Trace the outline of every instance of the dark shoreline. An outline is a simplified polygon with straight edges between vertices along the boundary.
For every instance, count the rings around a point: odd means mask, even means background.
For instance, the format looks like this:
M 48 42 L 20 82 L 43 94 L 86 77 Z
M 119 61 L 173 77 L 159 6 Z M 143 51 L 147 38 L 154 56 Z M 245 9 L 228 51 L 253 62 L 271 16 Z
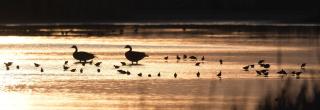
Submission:
M 262 33 L 266 32 L 270 33 L 281 34 L 308 34 L 319 35 L 320 29 L 320 24 L 290 24 L 272 23 L 264 22 L 266 23 L 234 22 L 193 22 L 187 23 L 181 22 L 163 23 L 159 22 L 151 23 L 142 23 L 136 22 L 138 23 L 45 23 L 23 24 L 0 24 L 0 35 L 5 36 L 9 35 L 28 36 L 69 36 L 73 35 L 82 36 L 101 36 L 116 35 L 129 34 L 150 33 L 159 34 L 168 32 L 164 31 L 160 31 L 166 29 L 172 29 L 177 30 L 173 33 L 188 33 L 195 34 L 204 33 L 208 34 L 221 33 L 227 33 L 234 32 L 241 33 L 245 32 Z M 156 31 L 149 31 L 151 30 L 158 30 Z

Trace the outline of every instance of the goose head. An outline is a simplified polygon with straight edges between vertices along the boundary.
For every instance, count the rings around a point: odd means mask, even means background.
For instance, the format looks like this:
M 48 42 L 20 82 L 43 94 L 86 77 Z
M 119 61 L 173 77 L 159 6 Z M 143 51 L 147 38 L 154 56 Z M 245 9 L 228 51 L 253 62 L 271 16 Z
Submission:
M 129 48 L 129 51 L 133 50 L 131 49 L 133 48 L 129 45 L 127 45 L 123 48 Z
M 78 50 L 76 45 L 72 45 L 74 46 L 70 47 L 75 49 L 75 53 L 74 51 L 75 54 Z
M 78 46 L 74 45 L 70 48 L 78 48 L 76 47 Z

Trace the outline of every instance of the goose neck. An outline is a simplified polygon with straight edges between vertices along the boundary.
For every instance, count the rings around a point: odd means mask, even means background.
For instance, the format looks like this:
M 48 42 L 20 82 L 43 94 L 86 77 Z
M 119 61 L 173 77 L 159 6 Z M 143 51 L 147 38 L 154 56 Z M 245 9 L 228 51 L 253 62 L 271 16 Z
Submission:
M 78 51 L 77 47 L 75 47 L 75 49 L 74 53 L 77 53 Z

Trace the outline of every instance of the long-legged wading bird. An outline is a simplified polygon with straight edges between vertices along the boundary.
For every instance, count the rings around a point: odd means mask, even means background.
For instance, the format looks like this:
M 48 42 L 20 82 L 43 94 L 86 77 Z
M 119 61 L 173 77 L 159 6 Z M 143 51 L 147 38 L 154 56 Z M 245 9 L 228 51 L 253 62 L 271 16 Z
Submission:
M 74 48 L 75 50 L 73 54 L 73 56 L 75 59 L 80 61 L 80 62 L 84 61 L 82 62 L 87 62 L 87 60 L 91 60 L 91 59 L 95 58 L 95 55 L 91 53 L 80 51 L 79 52 L 77 46 L 74 45 L 70 48 Z
M 128 60 L 132 62 L 132 65 L 135 61 L 136 63 L 137 65 L 138 63 L 138 61 L 142 60 L 144 58 L 149 56 L 145 53 L 143 52 L 132 51 L 132 47 L 130 45 L 126 45 L 125 48 L 129 48 L 129 51 L 125 52 L 125 56 Z

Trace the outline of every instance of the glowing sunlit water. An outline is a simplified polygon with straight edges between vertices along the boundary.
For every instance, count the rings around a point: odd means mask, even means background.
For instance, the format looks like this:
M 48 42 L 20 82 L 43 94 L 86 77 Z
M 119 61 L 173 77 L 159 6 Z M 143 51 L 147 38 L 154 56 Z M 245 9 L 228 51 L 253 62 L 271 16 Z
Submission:
M 136 35 L 113 36 L 99 37 L 56 37 L 52 36 L 48 37 L 44 36 L 39 37 L 13 36 L 6 36 L 0 37 L 0 62 L 14 62 L 8 71 L 3 64 L 0 69 L 0 97 L 1 106 L 9 110 L 21 110 L 66 109 L 70 110 L 83 109 L 138 109 L 142 108 L 151 109 L 173 109 L 178 108 L 202 110 L 206 108 L 217 109 L 229 109 L 236 101 L 238 105 L 246 106 L 249 105 L 248 109 L 252 109 L 261 95 L 267 92 L 265 87 L 270 86 L 274 88 L 280 87 L 273 84 L 281 83 L 280 76 L 275 72 L 282 68 L 291 71 L 299 71 L 302 63 L 307 62 L 307 67 L 297 84 L 301 80 L 313 77 L 318 78 L 316 74 L 319 70 L 319 64 L 317 56 L 318 48 L 317 43 L 319 39 L 287 38 L 280 39 L 272 38 L 248 38 L 244 35 L 195 35 L 183 34 L 178 36 L 169 34 L 159 35 Z M 142 65 L 125 66 L 121 66 L 120 69 L 131 71 L 131 75 L 127 75 L 119 74 L 113 65 L 121 65 L 120 62 L 130 63 L 125 59 L 124 54 L 127 50 L 123 47 L 128 44 L 132 46 L 134 51 L 144 51 L 150 56 L 139 62 Z M 94 59 L 94 63 L 99 61 L 103 62 L 101 66 L 97 67 L 90 65 L 85 66 L 74 64 L 75 61 L 72 56 L 74 49 L 69 47 L 73 45 L 77 45 L 80 51 L 86 51 L 96 54 L 97 58 Z M 268 78 L 255 75 L 255 70 L 262 69 L 258 65 L 253 69 L 247 72 L 242 70 L 242 67 L 251 64 L 256 64 L 259 59 L 265 59 L 267 63 L 271 63 L 270 74 Z M 204 55 L 206 61 L 176 60 L 176 55 L 180 55 L 181 59 L 183 54 L 197 56 L 199 60 Z M 67 59 L 69 61 L 68 65 L 71 69 L 76 68 L 77 72 L 63 71 L 62 66 Z M 216 79 L 216 74 L 222 70 L 222 80 Z M 40 72 L 40 67 L 34 67 L 33 63 L 39 63 L 45 72 Z M 280 51 L 281 56 L 281 64 L 278 64 L 277 59 Z M 166 61 L 162 58 L 168 55 L 170 60 Z M 219 59 L 223 59 L 223 65 L 218 64 Z M 198 71 L 201 73 L 200 78 L 195 77 Z M 176 79 L 172 76 L 175 72 L 179 75 Z M 143 73 L 143 77 L 136 76 L 139 72 Z M 201 62 L 199 66 L 195 66 L 195 62 Z M 83 68 L 84 72 L 80 73 L 79 68 Z M 156 77 L 160 71 L 162 77 Z M 249 88 L 243 89 L 243 87 L 250 85 Z M 21 69 L 15 69 L 18 64 Z M 97 72 L 97 68 L 101 69 L 100 73 Z M 153 77 L 146 77 L 149 73 Z M 287 76 L 290 78 L 296 78 L 293 76 Z

